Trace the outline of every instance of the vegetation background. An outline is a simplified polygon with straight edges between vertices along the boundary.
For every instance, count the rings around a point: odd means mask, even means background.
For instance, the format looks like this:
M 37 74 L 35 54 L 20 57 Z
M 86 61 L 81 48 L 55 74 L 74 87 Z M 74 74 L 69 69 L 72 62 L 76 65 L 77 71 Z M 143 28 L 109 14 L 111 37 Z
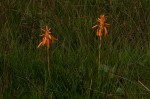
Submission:
M 150 12 L 150 0 L 1 0 L 0 3 L 0 99 L 50 99 L 99 99 L 150 99 L 150 76 Z M 43 28 L 47 25 L 52 28 L 52 34 L 59 39 L 54 43 L 53 43 L 50 49 L 51 65 L 51 79 L 48 78 L 47 71 L 47 62 L 46 47 L 44 46 L 37 50 L 37 46 L 41 39 L 40 34 L 42 33 L 41 28 Z M 91 27 L 96 24 L 96 19 L 103 14 L 108 18 L 107 22 L 111 25 L 108 29 L 108 35 L 103 38 L 101 53 L 101 65 L 102 69 L 98 70 L 98 49 L 99 39 L 96 37 L 95 30 Z M 100 70 L 100 75 L 96 72 Z

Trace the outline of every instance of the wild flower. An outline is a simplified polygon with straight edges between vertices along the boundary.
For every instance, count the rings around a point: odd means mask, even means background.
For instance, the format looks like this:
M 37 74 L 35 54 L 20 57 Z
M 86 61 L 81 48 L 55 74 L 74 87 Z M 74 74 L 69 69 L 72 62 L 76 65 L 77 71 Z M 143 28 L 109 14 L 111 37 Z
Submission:
M 101 57 L 101 53 L 100 52 L 101 52 L 102 38 L 103 35 L 106 36 L 108 32 L 107 29 L 108 26 L 109 28 L 110 24 L 106 23 L 107 18 L 103 15 L 101 15 L 100 18 L 96 19 L 98 20 L 96 21 L 100 23 L 97 25 L 95 25 L 91 28 L 97 28 L 96 33 L 97 37 L 98 35 L 100 39 L 99 47 L 99 57 L 98 58 L 99 68 L 100 70 Z M 104 33 L 103 34 L 103 32 L 104 32 Z
M 91 28 L 97 28 L 96 35 L 100 37 L 100 41 L 102 39 L 103 33 L 104 31 L 104 36 L 106 36 L 108 32 L 107 29 L 108 26 L 109 28 L 110 24 L 106 23 L 107 18 L 103 15 L 101 15 L 100 18 L 96 19 L 98 20 L 96 21 L 100 23 L 97 25 L 95 25 Z
M 42 40 L 37 47 L 38 48 L 42 45 L 46 44 L 47 48 L 47 57 L 48 65 L 48 69 L 49 79 L 50 77 L 50 50 L 49 52 L 51 44 L 52 43 L 56 40 L 58 39 L 56 38 L 55 37 L 51 35 L 51 30 L 50 32 L 51 28 L 49 29 L 47 25 L 44 30 L 43 28 L 42 31 L 46 32 L 40 35 L 41 36 L 43 37 Z
M 42 45 L 46 44 L 47 48 L 50 48 L 51 44 L 52 43 L 56 40 L 58 39 L 51 35 L 51 31 L 50 33 L 51 28 L 49 29 L 47 25 L 45 29 L 46 30 L 42 29 L 42 31 L 46 32 L 40 35 L 41 36 L 43 37 L 41 42 L 39 44 L 37 48 L 38 48 Z

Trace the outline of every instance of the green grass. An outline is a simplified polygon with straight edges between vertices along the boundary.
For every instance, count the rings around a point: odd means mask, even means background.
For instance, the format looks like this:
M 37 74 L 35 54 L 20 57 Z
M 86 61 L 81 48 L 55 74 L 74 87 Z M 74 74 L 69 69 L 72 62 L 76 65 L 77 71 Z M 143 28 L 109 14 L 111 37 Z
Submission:
M 23 1 L 15 0 L 2 0 L 0 8 L 0 61 L 0 99 L 11 99 L 9 98 L 18 99 L 46 99 L 50 98 L 57 99 L 149 99 L 150 95 L 150 91 L 143 86 L 145 86 L 150 89 L 150 81 L 149 77 L 150 73 L 150 32 L 149 28 L 150 24 L 150 1 L 148 0 L 95 0 L 46 0 L 21 0 Z M 105 14 L 107 17 L 107 22 L 111 25 L 108 29 L 108 35 L 102 40 L 101 61 L 101 67 L 100 74 L 98 74 L 98 46 L 99 40 L 92 26 L 96 24 L 96 20 L 101 14 Z M 39 36 L 41 32 L 40 28 L 46 27 L 44 26 L 47 25 L 52 28 L 52 34 L 59 39 L 53 43 L 50 49 L 50 57 L 51 81 L 48 77 L 46 47 L 44 46 L 41 48 L 37 49 L 37 46 L 41 40 Z M 142 85 L 138 82 L 142 82 Z

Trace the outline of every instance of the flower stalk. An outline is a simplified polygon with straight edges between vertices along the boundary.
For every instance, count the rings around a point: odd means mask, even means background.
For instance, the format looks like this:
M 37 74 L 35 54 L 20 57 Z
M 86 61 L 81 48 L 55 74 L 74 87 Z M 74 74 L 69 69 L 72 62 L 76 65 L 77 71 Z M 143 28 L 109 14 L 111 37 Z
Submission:
M 51 28 L 49 29 L 47 25 L 45 29 L 40 29 L 45 32 L 39 36 L 42 36 L 43 37 L 42 40 L 37 47 L 38 48 L 43 45 L 46 45 L 47 47 L 47 58 L 48 68 L 48 72 L 50 78 L 50 49 L 51 43 L 52 43 L 56 40 L 58 39 L 56 38 L 55 37 L 51 35 L 51 30 L 50 32 Z
M 109 28 L 110 24 L 106 23 L 107 18 L 103 15 L 101 15 L 100 18 L 97 19 L 97 22 L 100 24 L 96 25 L 95 25 L 91 28 L 97 28 L 96 33 L 96 35 L 100 38 L 99 49 L 99 55 L 98 60 L 99 68 L 97 69 L 100 69 L 101 59 L 101 53 L 102 41 L 102 37 L 103 35 L 106 36 L 108 32 L 107 29 L 108 26 Z

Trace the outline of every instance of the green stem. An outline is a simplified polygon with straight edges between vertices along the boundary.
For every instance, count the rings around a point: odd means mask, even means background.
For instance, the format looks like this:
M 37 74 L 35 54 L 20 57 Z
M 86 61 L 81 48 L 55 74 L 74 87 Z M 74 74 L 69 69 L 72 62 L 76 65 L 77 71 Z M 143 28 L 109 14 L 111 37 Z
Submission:
M 89 98 L 90 98 L 92 87 L 92 78 L 90 82 L 89 93 Z

